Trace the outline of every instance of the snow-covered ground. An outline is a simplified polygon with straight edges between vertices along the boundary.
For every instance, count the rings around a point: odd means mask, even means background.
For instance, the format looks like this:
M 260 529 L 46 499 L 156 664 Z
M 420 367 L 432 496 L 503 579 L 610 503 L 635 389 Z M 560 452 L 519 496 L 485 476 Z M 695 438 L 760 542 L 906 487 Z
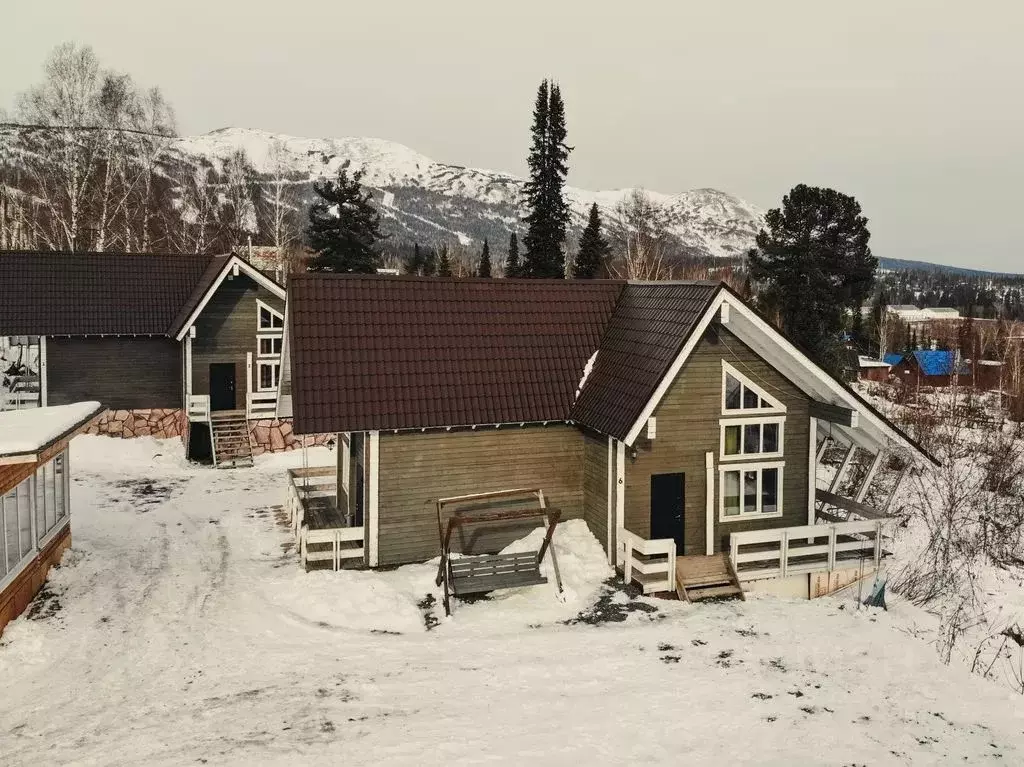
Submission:
M 300 462 L 300 455 L 263 456 L 252 470 L 219 471 L 187 465 L 177 442 L 78 437 L 72 445 L 74 547 L 33 608 L 34 617 L 12 622 L 0 643 L 0 760 L 1 764 L 295 764 L 324 757 L 352 764 L 581 763 L 800 764 L 1020 764 L 1024 758 L 1024 703 L 1005 689 L 938 661 L 930 645 L 902 630 L 915 609 L 894 599 L 891 612 L 857 610 L 854 602 L 831 599 L 804 602 L 752 597 L 746 602 L 699 606 L 634 598 L 602 583 L 610 574 L 598 544 L 579 522 L 561 525 L 555 538 L 567 594 L 560 600 L 552 587 L 537 587 L 458 607 L 450 620 L 430 599 L 434 569 L 422 564 L 385 572 L 303 573 L 275 506 L 284 497 L 283 467 Z

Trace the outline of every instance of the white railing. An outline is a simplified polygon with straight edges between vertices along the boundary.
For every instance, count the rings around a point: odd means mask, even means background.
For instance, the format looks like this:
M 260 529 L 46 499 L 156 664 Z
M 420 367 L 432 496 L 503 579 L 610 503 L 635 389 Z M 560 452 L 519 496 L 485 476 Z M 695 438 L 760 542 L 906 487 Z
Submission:
M 288 471 L 289 481 L 288 488 L 287 509 L 292 530 L 298 540 L 300 531 L 305 521 L 305 501 L 309 499 L 333 497 L 337 496 L 337 486 L 334 466 L 314 467 L 293 469 Z
M 248 391 L 246 401 L 247 418 L 251 420 L 256 419 L 273 419 L 276 415 L 276 410 L 277 392 L 256 392 Z
M 805 526 L 734 533 L 730 535 L 731 559 L 741 582 L 858 567 L 863 565 L 877 569 L 882 559 L 883 522 L 876 520 L 867 521 Z
M 0 391 L 0 411 L 36 408 L 41 406 L 40 381 L 39 376 L 14 376 L 9 379 L 9 391 Z
M 623 549 L 624 559 L 624 580 L 626 584 L 636 581 L 641 585 L 643 593 L 664 592 L 675 591 L 676 551 L 675 541 L 671 539 L 660 539 L 648 540 L 624 530 L 620 530 L 620 545 Z
M 189 394 L 187 400 L 187 407 L 188 417 L 190 421 L 208 421 L 210 417 L 210 397 L 206 395 Z
M 364 527 L 311 530 L 303 525 L 300 535 L 300 558 L 304 568 L 308 562 L 331 561 L 333 570 L 340 569 L 342 561 L 348 559 L 362 559 L 364 555 Z M 319 547 L 310 551 L 311 545 Z M 359 544 L 346 546 L 345 544 Z M 330 548 L 325 547 L 329 544 Z

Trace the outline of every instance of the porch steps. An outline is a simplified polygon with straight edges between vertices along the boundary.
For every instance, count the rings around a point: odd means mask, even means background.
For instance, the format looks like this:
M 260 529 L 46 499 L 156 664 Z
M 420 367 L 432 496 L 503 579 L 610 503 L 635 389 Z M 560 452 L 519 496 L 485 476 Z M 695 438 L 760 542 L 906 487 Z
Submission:
M 679 599 L 690 602 L 712 599 L 736 599 L 745 600 L 742 588 L 728 554 L 724 552 L 709 556 L 680 556 L 676 558 L 676 589 Z
M 215 466 L 219 468 L 233 468 L 253 465 L 253 456 L 249 436 L 249 431 L 245 411 L 222 411 L 212 413 L 210 417 L 211 440 Z

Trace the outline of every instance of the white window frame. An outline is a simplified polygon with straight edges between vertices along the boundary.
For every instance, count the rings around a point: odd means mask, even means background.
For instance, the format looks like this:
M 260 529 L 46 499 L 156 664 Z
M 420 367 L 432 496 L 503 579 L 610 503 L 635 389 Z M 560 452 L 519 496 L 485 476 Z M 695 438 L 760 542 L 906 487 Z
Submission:
M 784 501 L 783 494 L 785 461 L 772 461 L 770 462 L 744 463 L 736 463 L 723 466 L 719 465 L 719 523 L 765 519 L 774 519 L 783 517 Z M 770 513 L 765 513 L 760 511 L 763 502 L 762 487 L 762 469 L 778 469 L 778 482 L 776 504 L 778 511 Z M 725 485 L 724 475 L 729 472 L 740 472 L 740 513 L 736 515 L 725 516 Z M 751 513 L 743 512 L 743 471 L 757 471 L 757 505 L 758 511 Z
M 283 334 L 278 332 L 261 332 L 257 334 L 257 358 L 264 360 L 274 360 L 279 359 L 283 350 Z M 263 340 L 276 341 L 280 342 L 281 350 L 275 353 L 264 353 L 261 348 L 261 343 Z
M 721 382 L 721 411 L 723 415 L 734 415 L 738 416 L 759 414 L 764 415 L 770 415 L 786 412 L 786 406 L 776 397 L 767 393 L 764 388 L 742 373 L 734 366 L 723 359 L 722 364 L 723 368 Z M 752 390 L 763 400 L 767 401 L 772 407 L 742 408 L 743 397 L 741 388 L 741 408 L 731 409 L 726 408 L 727 375 L 731 375 L 739 381 L 743 386 Z
M 256 364 L 257 365 L 256 374 L 256 384 L 258 392 L 276 392 L 280 383 L 280 361 L 277 359 L 269 359 L 267 360 L 258 360 Z M 263 387 L 262 382 L 261 369 L 264 367 L 278 368 L 277 379 L 277 383 L 270 387 Z
M 257 330 L 261 333 L 268 333 L 283 334 L 284 317 L 283 313 L 275 309 L 257 298 L 256 302 L 257 306 Z M 281 327 L 263 327 L 261 321 L 261 314 L 264 309 L 270 312 L 271 316 L 279 319 L 281 323 Z
M 785 422 L 786 416 L 723 418 L 719 420 L 720 428 L 720 445 L 719 456 L 720 460 L 730 462 L 746 460 L 753 458 L 763 459 L 780 458 L 784 455 Z M 726 454 L 726 440 L 725 435 L 727 426 L 737 426 L 744 427 L 753 424 L 778 424 L 778 450 L 770 453 L 763 452 L 751 453 L 746 453 L 744 436 L 741 427 L 740 452 L 736 454 Z M 761 443 L 763 445 L 763 428 Z

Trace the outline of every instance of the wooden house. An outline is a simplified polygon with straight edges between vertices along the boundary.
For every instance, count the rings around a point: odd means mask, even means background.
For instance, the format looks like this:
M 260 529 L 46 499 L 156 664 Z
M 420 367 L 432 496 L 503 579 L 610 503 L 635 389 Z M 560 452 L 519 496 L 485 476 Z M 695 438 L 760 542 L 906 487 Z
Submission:
M 921 386 L 946 387 L 954 384 L 963 385 L 971 385 L 971 370 L 955 350 L 933 350 L 917 350 L 902 356 L 901 360 L 892 366 L 891 373 L 894 378 L 904 384 L 914 387 Z
M 238 256 L 31 252 L 0 253 L 0 335 L 9 347 L 15 343 L 36 345 L 25 357 L 35 364 L 15 376 L 21 392 L 6 391 L 7 407 L 59 405 L 85 399 L 102 401 L 108 410 L 92 430 L 116 436 L 183 437 L 190 457 L 211 457 L 220 464 L 251 458 L 251 453 L 294 446 L 290 423 L 275 420 L 284 316 L 285 288 Z
M 297 508 L 310 514 L 314 528 L 336 527 L 335 552 L 343 541 L 367 567 L 387 566 L 430 559 L 440 553 L 434 499 L 514 488 L 542 488 L 563 519 L 584 519 L 615 565 L 650 591 L 676 591 L 687 598 L 718 587 L 706 570 L 731 570 L 747 589 L 781 578 L 796 593 L 812 596 L 849 578 L 853 554 L 877 567 L 881 552 L 880 513 L 862 503 L 878 467 L 894 451 L 914 461 L 926 457 L 917 445 L 850 388 L 824 371 L 723 284 L 699 282 L 628 283 L 617 281 L 513 280 L 454 280 L 376 276 L 302 275 L 290 280 L 279 416 L 293 417 L 296 433 L 337 433 L 338 465 L 293 475 L 292 492 Z M 844 462 L 829 483 L 817 481 L 826 445 L 842 443 Z M 840 496 L 855 462 L 864 470 L 855 487 Z
M 883 360 L 876 359 L 865 355 L 857 355 L 857 380 L 868 381 L 883 382 L 887 381 L 891 370 L 890 364 Z
M 28 409 L 0 413 L 0 634 L 7 623 L 22 613 L 42 586 L 50 567 L 59 562 L 63 553 L 70 545 L 71 490 L 68 444 L 102 409 L 98 402 L 84 402 L 54 407 Z

